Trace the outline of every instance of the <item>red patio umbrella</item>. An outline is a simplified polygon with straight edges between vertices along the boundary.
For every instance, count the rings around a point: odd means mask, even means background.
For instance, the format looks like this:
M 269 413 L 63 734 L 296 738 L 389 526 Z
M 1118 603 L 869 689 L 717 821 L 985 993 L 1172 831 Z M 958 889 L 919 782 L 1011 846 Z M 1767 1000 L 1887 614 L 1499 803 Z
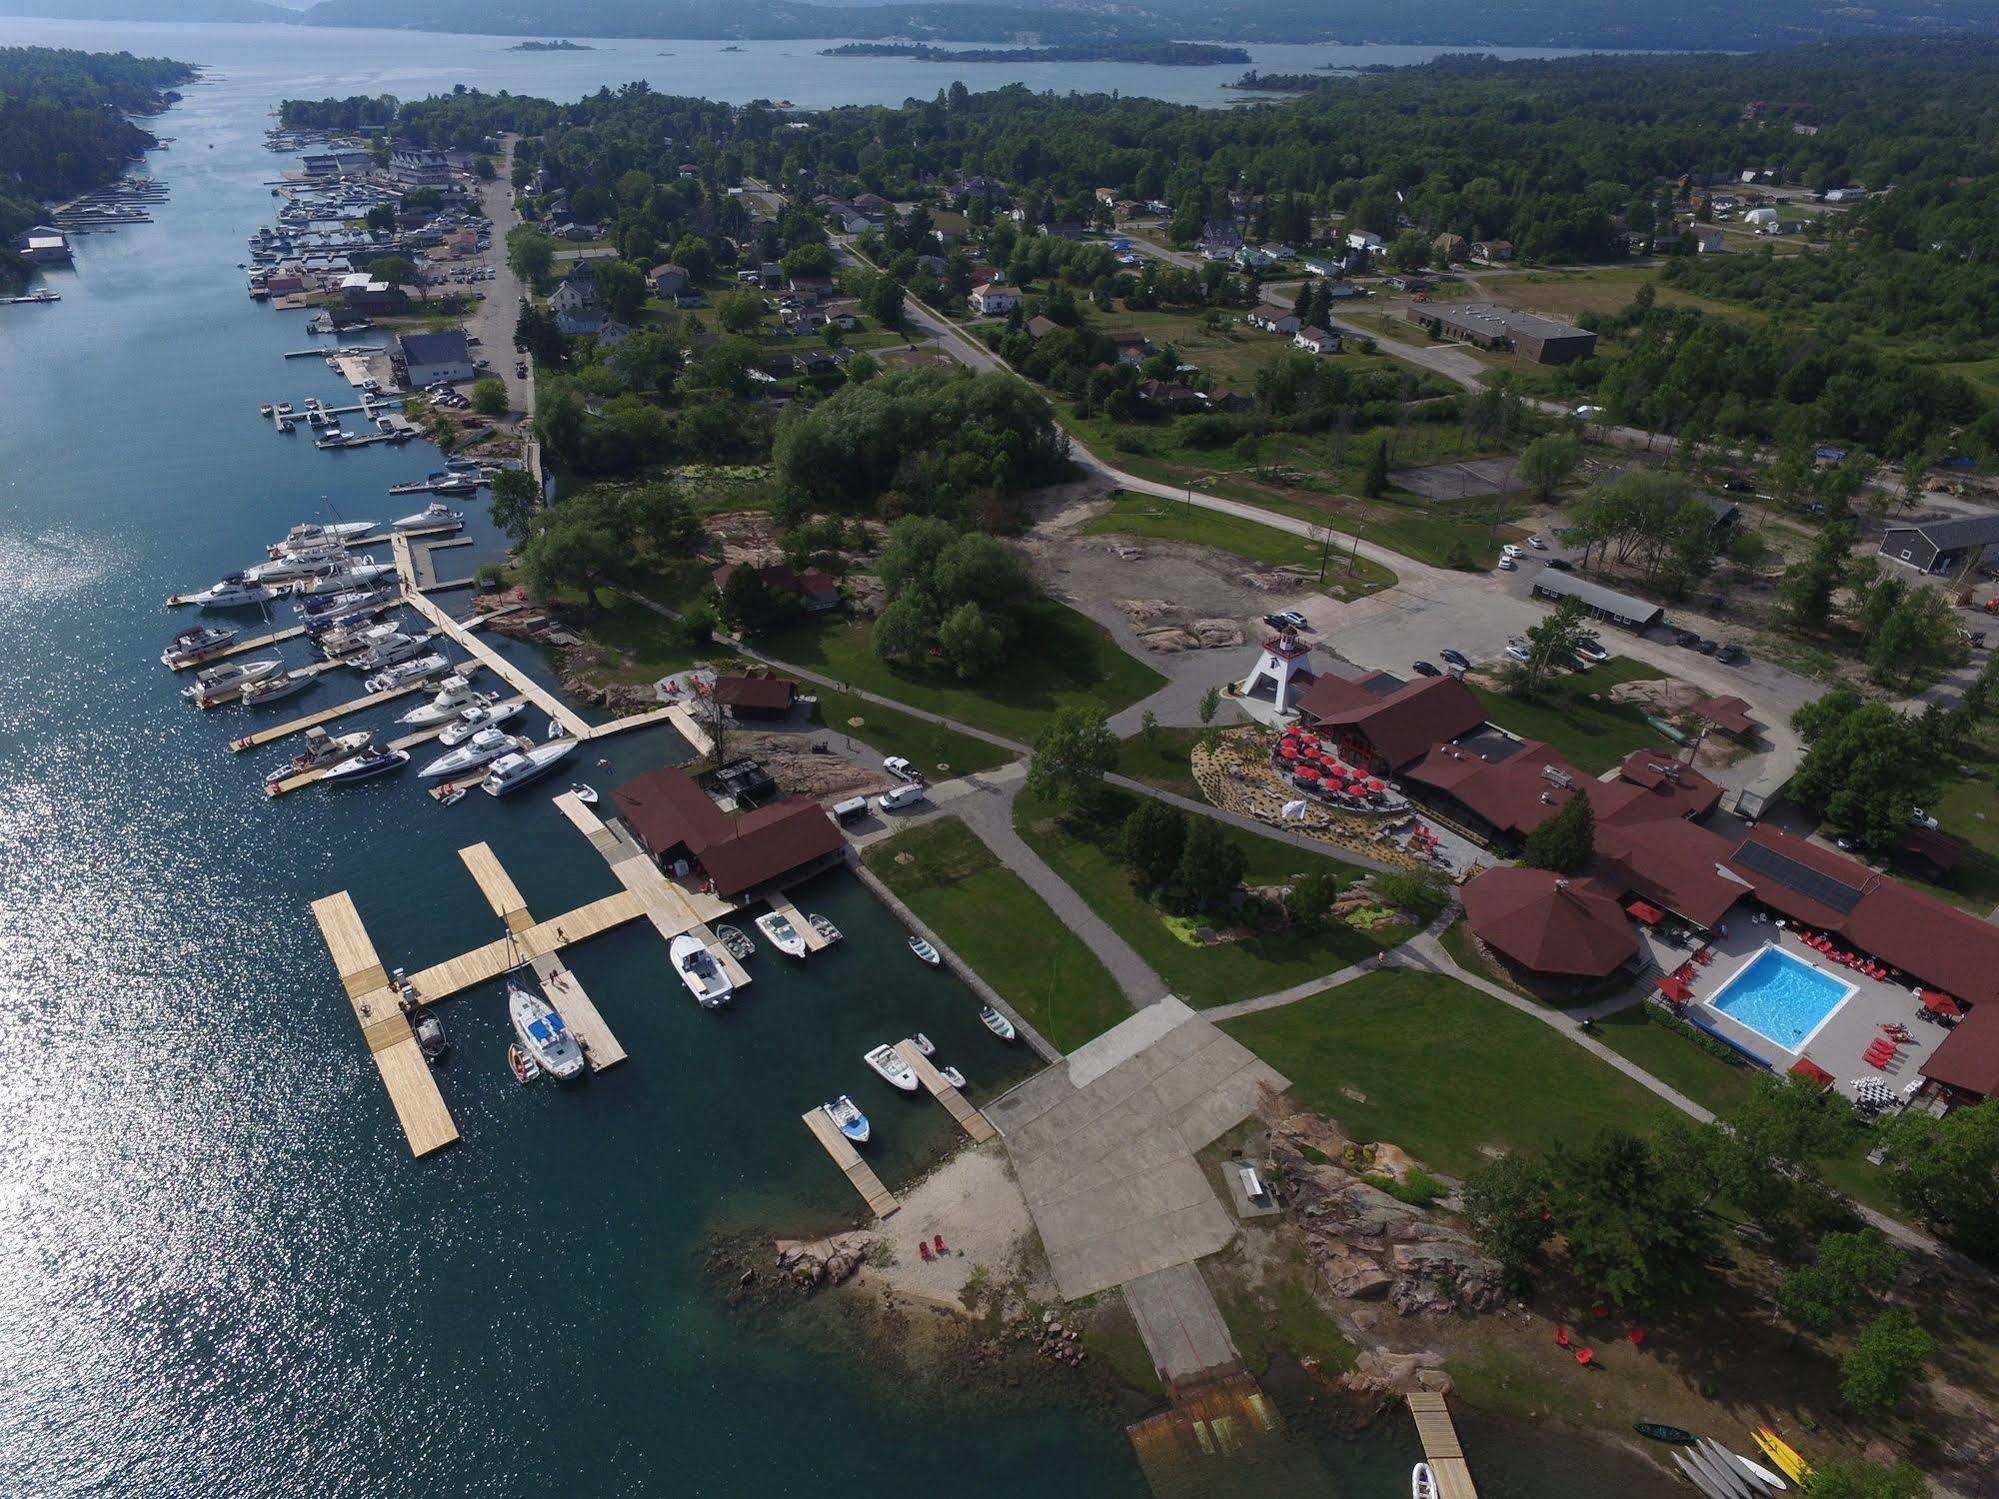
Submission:
M 1565 1326 L 1557 1329 L 1555 1340 L 1558 1346 L 1565 1348 L 1569 1347 L 1571 1343 L 1571 1334 Z
M 1579 1365 L 1588 1366 L 1594 1362 L 1594 1351 L 1592 1347 L 1583 1347 L 1575 1351 L 1575 1360 Z
M 1665 976 L 1656 981 L 1656 987 L 1668 999 L 1681 1004 L 1689 1002 L 1691 998 L 1691 990 L 1685 981 L 1675 976 Z
M 1952 997 L 1937 990 L 1923 990 L 1920 998 L 1926 1009 L 1945 1017 L 1960 1017 L 1963 1013 L 1962 1006 Z
M 1285 744 L 1279 747 L 1279 755 L 1286 760 L 1295 761 L 1299 759 L 1301 752 L 1295 745 Z
M 1377 779 L 1368 779 L 1366 783 L 1368 791 L 1377 793 L 1385 790 L 1385 783 Z
M 1309 766 L 1300 766 L 1293 773 L 1295 779 L 1302 781 L 1316 781 L 1321 779 L 1321 773 L 1316 768 Z

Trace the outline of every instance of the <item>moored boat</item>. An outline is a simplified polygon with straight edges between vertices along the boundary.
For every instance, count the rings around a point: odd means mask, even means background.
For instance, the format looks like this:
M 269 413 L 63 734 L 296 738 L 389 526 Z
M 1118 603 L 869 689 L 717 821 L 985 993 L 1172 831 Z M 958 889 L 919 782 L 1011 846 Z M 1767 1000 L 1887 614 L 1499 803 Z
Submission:
M 864 1061 L 885 1080 L 900 1090 L 912 1092 L 917 1090 L 919 1083 L 915 1072 L 902 1058 L 893 1046 L 884 1044 L 864 1053 Z
M 585 1064 L 580 1048 L 558 1011 L 540 994 L 510 980 L 508 987 L 509 1015 L 516 1037 L 530 1061 L 559 1081 L 571 1080 L 581 1075 Z
M 525 711 L 525 703 L 499 704 L 492 695 L 487 695 L 485 700 L 462 709 L 439 735 L 440 742 L 448 746 L 454 745 L 518 716 Z
M 521 742 L 497 728 L 480 729 L 463 743 L 428 762 L 419 769 L 418 776 L 422 779 L 439 778 L 473 770 L 518 750 Z
M 270 587 L 247 578 L 243 573 L 228 573 L 208 588 L 184 597 L 184 602 L 191 603 L 203 608 L 236 608 L 260 606 L 276 596 L 276 591 Z
M 231 662 L 201 670 L 191 684 L 181 690 L 181 696 L 197 703 L 205 703 L 270 677 L 283 670 L 284 663 L 280 658 L 270 657 L 241 662 Z
M 754 942 L 740 928 L 726 924 L 716 924 L 713 929 L 727 952 L 739 962 L 750 958 L 756 950 Z
M 937 1070 L 947 1083 L 961 1091 L 967 1087 L 967 1081 L 963 1073 L 954 1066 L 940 1066 Z
M 822 1110 L 845 1138 L 856 1144 L 866 1144 L 870 1137 L 872 1129 L 866 1116 L 847 1094 L 843 1094 L 834 1100 L 821 1105 Z
M 321 778 L 322 784 L 341 785 L 353 783 L 397 770 L 410 759 L 408 751 L 373 746 L 325 771 Z
M 801 959 L 805 957 L 808 950 L 804 939 L 781 913 L 771 912 L 756 918 L 755 924 L 776 949 L 787 956 Z
M 161 662 L 170 668 L 179 669 L 196 663 L 208 657 L 236 638 L 240 633 L 240 628 L 201 625 L 179 632 L 161 654 Z
M 443 1059 L 449 1048 L 448 1038 L 441 1023 L 434 1014 L 426 1013 L 418 1022 L 414 1029 L 415 1036 L 422 1054 L 427 1062 L 435 1065 Z
M 375 523 L 371 521 L 325 523 L 306 523 L 293 526 L 284 538 L 267 548 L 267 555 L 273 559 L 303 553 L 340 550 L 371 531 Z
M 979 1013 L 980 1021 L 994 1034 L 1004 1041 L 1014 1041 L 1018 1034 L 1012 1022 L 991 1006 L 982 1006 Z
M 398 722 L 414 727 L 435 725 L 454 718 L 466 708 L 485 704 L 491 697 L 473 689 L 464 675 L 453 674 L 440 682 L 434 696 L 423 704 L 400 715 Z
M 524 1084 L 540 1077 L 540 1069 L 517 1042 L 509 1044 L 508 1053 L 508 1065 L 517 1083 Z
M 280 675 L 271 676 L 247 685 L 241 690 L 239 700 L 245 707 L 255 707 L 285 698 L 311 685 L 316 675 L 310 671 L 293 671 Z
M 556 764 L 576 747 L 575 741 L 563 740 L 552 744 L 542 744 L 520 753 L 504 755 L 492 764 L 481 784 L 481 789 L 493 797 L 505 796 L 552 770 Z
M 327 768 L 364 751 L 372 739 L 371 731 L 356 731 L 336 737 L 328 735 L 324 727 L 314 726 L 305 731 L 304 740 L 306 748 L 291 758 L 286 764 L 271 771 L 266 778 L 267 788 L 296 775 Z
M 393 531 L 406 531 L 437 528 L 462 524 L 463 514 L 440 502 L 432 502 L 422 511 L 399 518 L 390 524 Z
M 360 652 L 342 663 L 362 671 L 372 673 L 395 666 L 424 654 L 430 638 L 429 631 L 413 634 L 391 627 L 387 632 L 374 635 Z
M 365 690 L 372 694 L 395 690 L 426 679 L 448 669 L 450 664 L 442 654 L 433 653 L 400 663 L 365 679 L 363 685 Z
M 1432 1471 L 1427 1463 L 1419 1462 L 1412 1468 L 1411 1483 L 1412 1499 L 1437 1499 L 1438 1492 Z
M 941 956 L 933 945 L 923 938 L 912 935 L 908 940 L 909 950 L 928 966 L 937 967 L 941 965 Z
M 594 805 L 598 803 L 599 797 L 595 788 L 587 783 L 571 783 L 568 792 L 584 805 Z
M 843 935 L 837 926 L 828 918 L 818 913 L 805 913 L 806 924 L 829 946 L 836 944 L 843 940 Z
M 672 939 L 669 950 L 674 969 L 703 1008 L 717 1008 L 729 1001 L 733 992 L 733 985 L 703 941 L 690 933 L 684 933 Z

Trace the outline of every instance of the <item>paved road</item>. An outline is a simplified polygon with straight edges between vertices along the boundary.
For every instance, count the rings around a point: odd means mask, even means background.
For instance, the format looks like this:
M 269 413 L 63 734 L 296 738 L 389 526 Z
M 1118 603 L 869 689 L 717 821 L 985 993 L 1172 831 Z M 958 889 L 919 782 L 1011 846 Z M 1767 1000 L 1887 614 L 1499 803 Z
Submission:
M 467 332 L 480 339 L 480 352 L 493 363 L 489 375 L 501 379 L 507 388 L 509 410 L 531 417 L 535 408 L 532 368 L 528 379 L 516 378 L 513 340 L 522 290 L 519 280 L 506 258 L 506 233 L 521 222 L 510 181 L 511 155 L 516 137 L 505 137 L 494 181 L 480 185 L 482 209 L 490 222 L 495 279 L 484 284 L 485 298 L 468 324 Z

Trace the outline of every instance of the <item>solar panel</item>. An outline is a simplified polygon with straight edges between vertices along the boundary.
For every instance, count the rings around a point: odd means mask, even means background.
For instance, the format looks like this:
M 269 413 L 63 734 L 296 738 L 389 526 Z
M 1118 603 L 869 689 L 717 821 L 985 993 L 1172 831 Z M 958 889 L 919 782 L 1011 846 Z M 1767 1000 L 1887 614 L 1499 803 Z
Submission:
M 1863 897 L 1863 890 L 1822 872 L 1763 844 L 1748 842 L 1740 848 L 1735 857 L 1737 862 L 1840 914 L 1849 914 Z

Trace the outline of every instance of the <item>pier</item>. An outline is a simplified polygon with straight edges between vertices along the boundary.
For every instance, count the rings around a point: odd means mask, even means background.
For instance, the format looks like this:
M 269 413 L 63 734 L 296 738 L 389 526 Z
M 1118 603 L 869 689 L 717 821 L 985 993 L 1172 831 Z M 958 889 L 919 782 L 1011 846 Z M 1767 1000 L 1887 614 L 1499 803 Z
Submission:
M 811 927 L 802 912 L 797 909 L 782 892 L 772 892 L 765 898 L 773 913 L 782 917 L 791 924 L 804 941 L 808 954 L 826 950 L 832 945 L 826 938 Z
M 305 716 L 242 736 L 229 742 L 231 751 L 241 752 L 335 720 L 380 704 L 421 691 L 436 691 L 435 682 L 425 680 L 367 695 Z M 477 663 L 463 663 L 453 669 L 468 676 L 477 669 Z
M 851 1142 L 844 1137 L 821 1108 L 812 1108 L 802 1116 L 804 1122 L 860 1194 L 871 1212 L 879 1219 L 897 1212 L 899 1205 Z
M 948 1081 L 911 1039 L 904 1039 L 895 1044 L 896 1053 L 910 1066 L 926 1089 L 939 1100 L 973 1142 L 980 1143 L 996 1137 L 997 1132 L 984 1115 L 970 1105 L 961 1092 Z
M 1478 1499 L 1444 1395 L 1435 1392 L 1413 1391 L 1406 1398 L 1438 1490 L 1438 1499 Z

